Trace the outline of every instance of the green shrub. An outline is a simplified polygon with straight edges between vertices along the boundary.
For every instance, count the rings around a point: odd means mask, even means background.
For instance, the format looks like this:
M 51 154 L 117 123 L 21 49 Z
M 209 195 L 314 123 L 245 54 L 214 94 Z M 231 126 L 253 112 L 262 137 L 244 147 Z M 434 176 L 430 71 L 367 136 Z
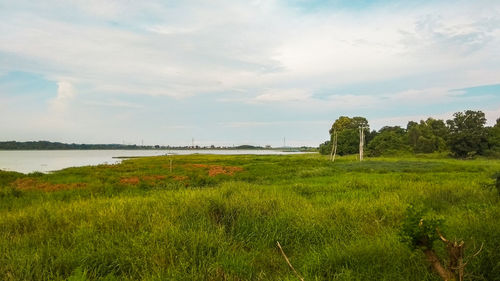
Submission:
M 443 219 L 438 217 L 426 214 L 425 213 L 422 207 L 415 207 L 414 205 L 410 205 L 407 209 L 405 218 L 402 223 L 400 235 L 403 242 L 407 243 L 410 247 L 414 249 L 422 247 L 429 249 L 433 248 L 433 242 L 439 239 L 439 236 L 437 232 L 438 227 L 442 226 Z

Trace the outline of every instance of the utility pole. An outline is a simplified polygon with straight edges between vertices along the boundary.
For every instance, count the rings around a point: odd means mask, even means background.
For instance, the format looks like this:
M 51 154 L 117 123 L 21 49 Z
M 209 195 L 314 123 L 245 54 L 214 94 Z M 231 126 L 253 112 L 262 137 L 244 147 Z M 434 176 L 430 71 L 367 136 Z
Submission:
M 330 156 L 330 159 L 333 163 L 335 160 L 337 148 L 337 132 L 334 128 L 332 143 L 332 148 Z
M 359 160 L 362 161 L 363 161 L 363 152 L 365 139 L 364 132 L 364 128 L 366 127 L 360 126 L 359 130 L 360 132 L 360 137 L 359 154 Z

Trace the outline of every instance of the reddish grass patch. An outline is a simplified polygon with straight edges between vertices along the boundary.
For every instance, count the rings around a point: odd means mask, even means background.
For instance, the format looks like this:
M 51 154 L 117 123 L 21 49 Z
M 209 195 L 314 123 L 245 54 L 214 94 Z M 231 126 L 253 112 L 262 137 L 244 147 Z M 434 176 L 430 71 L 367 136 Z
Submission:
M 146 176 L 142 177 L 143 180 L 150 181 L 162 180 L 166 178 L 166 176 L 162 175 L 152 175 L 150 176 Z
M 234 166 L 211 166 L 209 170 L 209 176 L 213 177 L 214 176 L 221 174 L 228 175 L 232 176 L 235 172 L 238 172 L 243 171 L 243 168 Z
M 234 175 L 234 173 L 238 172 L 243 171 L 243 168 L 235 166 L 224 166 L 216 165 L 196 164 L 192 164 L 188 166 L 199 168 L 207 168 L 208 170 L 208 176 L 213 177 L 220 174 L 226 175 L 230 175 L 230 176 Z
M 163 175 L 149 175 L 147 176 L 137 177 L 122 178 L 119 183 L 131 185 L 136 185 L 143 181 L 150 183 L 158 181 L 163 180 L 167 177 Z
M 120 183 L 124 184 L 135 185 L 139 184 L 140 180 L 139 177 L 131 177 L 129 178 L 122 178 L 120 181 Z
M 12 183 L 14 187 L 20 190 L 40 190 L 48 192 L 63 190 L 68 190 L 82 188 L 86 187 L 86 183 L 82 183 L 60 184 L 56 184 L 47 182 L 43 182 L 30 178 L 17 179 L 17 180 Z
M 173 179 L 177 181 L 184 181 L 189 179 L 189 177 L 188 176 L 176 175 L 175 175 L 171 177 L 173 178 Z

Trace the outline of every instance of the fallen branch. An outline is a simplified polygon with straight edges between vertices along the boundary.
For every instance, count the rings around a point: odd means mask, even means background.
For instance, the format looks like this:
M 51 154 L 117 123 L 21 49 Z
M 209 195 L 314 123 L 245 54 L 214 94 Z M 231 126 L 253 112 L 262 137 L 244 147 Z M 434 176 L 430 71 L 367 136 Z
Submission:
M 295 269 L 290 262 L 288 258 L 284 252 L 279 242 L 277 240 L 277 245 L 280 250 L 280 251 L 288 265 L 292 270 L 299 280 L 304 281 L 304 279 Z
M 429 249 L 426 249 L 423 251 L 428 261 L 432 266 L 438 275 L 445 281 L 452 281 L 456 280 L 454 274 L 443 266 L 440 261 L 438 257 L 434 251 Z

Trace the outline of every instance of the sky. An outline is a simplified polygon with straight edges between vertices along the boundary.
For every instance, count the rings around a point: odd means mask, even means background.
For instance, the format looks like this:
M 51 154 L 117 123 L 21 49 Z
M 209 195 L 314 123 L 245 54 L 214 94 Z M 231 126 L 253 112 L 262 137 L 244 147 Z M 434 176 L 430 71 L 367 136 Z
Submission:
M 177 1 L 85 0 L 0 0 L 0 141 L 15 140 L 19 141 L 44 140 L 72 143 L 113 143 L 157 145 L 191 145 L 193 138 L 196 145 L 260 145 L 289 146 L 316 146 L 329 138 L 328 130 L 339 115 L 367 117 L 372 129 L 397 125 L 405 127 L 408 121 L 428 118 L 450 119 L 455 111 L 483 110 L 491 126 L 500 115 L 500 0 L 463 1 L 459 0 L 412 1 L 380 0 L 245 0 Z

